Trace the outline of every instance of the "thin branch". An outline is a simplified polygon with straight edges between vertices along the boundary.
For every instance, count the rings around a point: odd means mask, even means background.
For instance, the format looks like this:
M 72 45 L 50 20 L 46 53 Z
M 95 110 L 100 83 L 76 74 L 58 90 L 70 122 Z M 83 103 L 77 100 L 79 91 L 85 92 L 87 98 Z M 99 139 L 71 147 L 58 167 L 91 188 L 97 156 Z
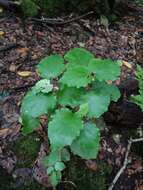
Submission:
M 143 141 L 143 138 L 140 138 L 136 139 L 131 139 L 132 143 L 139 142 Z
M 132 143 L 139 142 L 143 141 L 143 138 L 139 138 L 135 139 L 130 138 L 130 140 L 128 142 L 127 150 L 125 156 L 124 162 L 123 165 L 117 173 L 114 179 L 108 189 L 108 190 L 112 190 L 114 187 L 114 186 L 118 180 L 119 178 L 126 168 L 128 163 L 129 163 L 128 157 L 129 155 Z
M 84 14 L 80 16 L 70 19 L 66 21 L 59 21 L 55 19 L 51 19 L 43 18 L 40 19 L 36 18 L 31 18 L 30 20 L 42 23 L 46 23 L 46 24 L 54 26 L 54 25 L 57 26 L 68 24 L 75 21 L 79 20 L 88 16 L 95 13 L 93 12 L 95 11 L 91 11 L 89 12 Z
M 71 181 L 61 181 L 61 183 L 67 183 L 71 184 L 74 188 L 77 188 L 76 184 Z

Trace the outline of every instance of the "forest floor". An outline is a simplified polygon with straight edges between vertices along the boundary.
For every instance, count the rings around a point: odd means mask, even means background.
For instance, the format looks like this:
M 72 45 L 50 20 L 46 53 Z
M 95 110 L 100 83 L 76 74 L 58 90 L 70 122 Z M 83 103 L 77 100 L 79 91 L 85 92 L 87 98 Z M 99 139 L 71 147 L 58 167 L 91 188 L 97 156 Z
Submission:
M 45 141 L 45 137 L 42 131 L 38 131 L 38 136 L 34 134 L 35 141 L 31 140 L 30 137 L 26 138 L 27 144 L 20 132 L 21 126 L 18 121 L 19 117 L 19 111 L 21 100 L 27 90 L 37 82 L 39 77 L 36 71 L 36 66 L 40 59 L 50 54 L 57 53 L 63 54 L 72 47 L 77 47 L 81 46 L 86 48 L 92 52 L 95 56 L 103 58 L 109 58 L 122 61 L 123 62 L 121 79 L 117 81 L 122 93 L 122 99 L 116 104 L 111 105 L 109 112 L 104 115 L 105 123 L 103 121 L 104 128 L 102 136 L 100 153 L 97 160 L 83 162 L 83 167 L 92 172 L 92 177 L 105 172 L 104 181 L 101 180 L 103 187 L 91 180 L 92 185 L 91 188 L 87 178 L 87 188 L 82 188 L 76 184 L 76 179 L 72 182 L 78 186 L 74 189 L 80 190 L 95 189 L 95 185 L 97 190 L 107 189 L 112 182 L 118 171 L 123 165 L 124 160 L 127 150 L 129 137 L 136 138 L 142 137 L 143 115 L 138 107 L 132 104 L 128 101 L 128 97 L 133 93 L 137 93 L 138 86 L 137 82 L 134 78 L 134 72 L 137 64 L 143 65 L 143 7 L 132 5 L 126 14 L 113 23 L 109 23 L 108 27 L 103 26 L 97 18 L 93 15 L 59 26 L 53 25 L 53 26 L 40 22 L 33 21 L 29 19 L 24 20 L 15 15 L 8 13 L 0 18 L 0 190 L 4 189 L 8 190 L 21 188 L 31 190 L 35 189 L 38 190 L 38 185 L 33 187 L 27 186 L 27 180 L 31 185 L 31 180 L 35 180 L 49 189 L 49 183 L 48 178 L 41 162 L 43 156 L 47 153 L 47 149 Z M 143 190 L 143 157 L 142 143 L 135 143 L 129 153 L 129 158 L 130 162 L 114 186 L 114 190 Z M 24 164 L 26 158 L 24 154 L 25 147 L 33 144 L 34 149 L 29 150 L 32 161 Z M 73 188 L 72 184 L 66 185 L 63 184 L 56 188 L 62 190 L 66 189 L 69 190 Z M 65 176 L 65 181 L 72 181 L 73 177 L 69 176 Z M 101 161 L 106 164 L 101 170 L 100 163 Z M 71 16 L 63 18 L 63 20 L 70 19 Z M 45 189 L 41 185 L 39 189 Z M 79 182 L 83 183 L 84 178 Z M 18 150 L 15 148 L 18 144 Z

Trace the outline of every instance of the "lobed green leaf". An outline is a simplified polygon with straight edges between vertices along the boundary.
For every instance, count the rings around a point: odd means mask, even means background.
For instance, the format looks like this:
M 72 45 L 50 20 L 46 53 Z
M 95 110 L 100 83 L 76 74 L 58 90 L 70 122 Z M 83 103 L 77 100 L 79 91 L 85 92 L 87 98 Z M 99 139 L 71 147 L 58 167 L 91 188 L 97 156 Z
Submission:
M 83 48 L 74 48 L 72 49 L 66 53 L 64 57 L 66 61 L 67 61 L 72 64 L 86 66 L 84 65 L 88 65 L 89 61 L 93 58 L 94 58 L 94 55 L 85 49 Z
M 23 134 L 29 134 L 39 127 L 40 121 L 39 123 L 39 118 L 35 118 L 31 117 L 28 115 L 22 115 L 22 123 L 23 127 L 22 130 Z
M 60 82 L 68 86 L 69 87 L 76 87 L 78 88 L 87 86 L 92 80 L 92 77 L 91 77 L 89 72 L 87 68 L 87 67 L 76 65 L 72 65 L 70 68 L 69 66 L 60 80 Z
M 48 129 L 48 136 L 50 140 L 51 145 L 53 149 L 61 148 L 68 145 L 71 145 L 74 139 L 78 136 L 79 136 L 80 132 L 83 128 L 83 124 L 80 118 L 75 114 L 70 111 L 71 110 L 66 109 L 62 109 L 57 111 L 56 112 L 54 116 L 53 115 L 52 121 L 49 122 Z
M 59 76 L 64 70 L 65 69 L 64 60 L 62 57 L 63 56 L 57 55 L 52 55 L 47 57 L 43 59 L 42 59 L 37 67 L 38 71 L 40 74 L 42 78 L 50 79 L 51 78 L 55 78 Z
M 107 95 L 101 94 L 103 93 L 95 92 L 88 92 L 85 96 L 85 102 L 89 103 L 88 104 L 88 115 L 91 119 L 91 117 L 99 118 L 102 114 L 108 110 L 108 107 L 110 103 L 110 97 Z
M 120 92 L 116 85 L 114 84 L 107 84 L 106 82 L 102 81 L 103 82 L 97 81 L 96 80 L 93 84 L 93 85 L 92 89 L 96 91 L 94 92 L 97 92 L 106 96 L 108 95 L 110 97 L 111 101 L 112 101 L 116 102 L 120 97 Z
M 99 130 L 96 126 L 95 124 L 87 123 L 84 126 L 84 128 L 81 133 L 79 137 L 72 143 L 71 148 L 72 152 L 77 155 L 85 159 L 95 159 L 99 150 L 100 134 Z
M 85 92 L 86 91 L 82 88 L 80 88 L 70 87 L 64 86 L 62 90 L 59 90 L 58 97 L 58 103 L 64 106 L 69 106 L 74 107 L 79 106 L 82 102 L 83 104 L 83 95 Z
M 100 81 L 116 80 L 119 77 L 120 73 L 120 67 L 118 63 L 109 59 L 95 59 L 95 58 L 91 60 L 88 66 L 90 72 L 95 73 L 95 77 Z
M 48 113 L 48 111 L 54 108 L 56 104 L 56 97 L 51 94 L 42 94 L 44 93 L 35 94 L 31 91 L 29 92 L 28 92 L 26 96 L 23 99 L 21 107 L 21 114 L 24 115 L 29 115 L 27 116 L 35 118 L 47 113 Z

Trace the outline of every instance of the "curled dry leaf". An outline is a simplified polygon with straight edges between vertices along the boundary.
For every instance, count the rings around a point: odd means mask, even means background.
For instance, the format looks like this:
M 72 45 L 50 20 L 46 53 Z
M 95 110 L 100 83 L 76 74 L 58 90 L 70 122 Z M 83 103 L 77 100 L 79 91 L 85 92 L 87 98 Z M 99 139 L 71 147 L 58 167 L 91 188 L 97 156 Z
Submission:
M 17 74 L 22 77 L 28 77 L 32 75 L 32 72 L 30 71 L 18 71 Z
M 132 67 L 131 63 L 130 63 L 126 61 L 122 61 L 123 65 L 130 69 L 132 69 Z

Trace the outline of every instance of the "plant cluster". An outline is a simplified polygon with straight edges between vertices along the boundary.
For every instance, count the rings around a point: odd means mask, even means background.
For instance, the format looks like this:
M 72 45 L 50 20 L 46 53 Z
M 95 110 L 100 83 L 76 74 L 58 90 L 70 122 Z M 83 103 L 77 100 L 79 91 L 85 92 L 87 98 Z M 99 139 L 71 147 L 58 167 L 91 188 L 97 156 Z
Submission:
M 47 169 L 47 173 L 51 180 L 52 185 L 57 185 L 61 179 L 61 173 L 65 167 L 65 162 L 70 160 L 70 151 L 74 154 L 79 156 L 84 159 L 92 159 L 96 158 L 99 149 L 100 141 L 100 132 L 96 125 L 96 118 L 98 118 L 105 112 L 106 112 L 111 101 L 115 102 L 120 98 L 120 93 L 113 81 L 119 78 L 120 72 L 120 64 L 109 59 L 101 59 L 95 58 L 93 54 L 83 48 L 73 48 L 64 55 L 64 57 L 58 54 L 49 56 L 41 60 L 37 67 L 38 72 L 42 79 L 36 83 L 34 87 L 26 94 L 22 101 L 21 110 L 21 117 L 23 126 L 23 133 L 27 134 L 38 128 L 40 121 L 40 117 L 46 114 L 48 119 L 47 124 L 47 132 L 50 145 L 50 151 L 49 155 L 45 157 L 44 162 Z
M 38 9 L 39 9 L 43 12 L 49 14 L 47 15 L 53 16 L 58 15 L 63 12 L 65 13 L 72 12 L 85 12 L 91 10 L 97 10 L 95 11 L 99 14 L 108 14 L 112 12 L 110 11 L 113 11 L 116 1 L 117 0 L 94 0 L 90 1 L 86 0 L 70 0 L 72 1 L 66 0 L 60 0 L 62 1 L 56 0 L 20 0 L 22 9 L 26 17 L 27 16 L 36 16 L 38 13 Z
M 137 65 L 136 78 L 138 80 L 139 84 L 139 95 L 133 96 L 131 96 L 131 101 L 139 106 L 140 106 L 140 107 L 143 112 L 143 70 L 141 66 Z

